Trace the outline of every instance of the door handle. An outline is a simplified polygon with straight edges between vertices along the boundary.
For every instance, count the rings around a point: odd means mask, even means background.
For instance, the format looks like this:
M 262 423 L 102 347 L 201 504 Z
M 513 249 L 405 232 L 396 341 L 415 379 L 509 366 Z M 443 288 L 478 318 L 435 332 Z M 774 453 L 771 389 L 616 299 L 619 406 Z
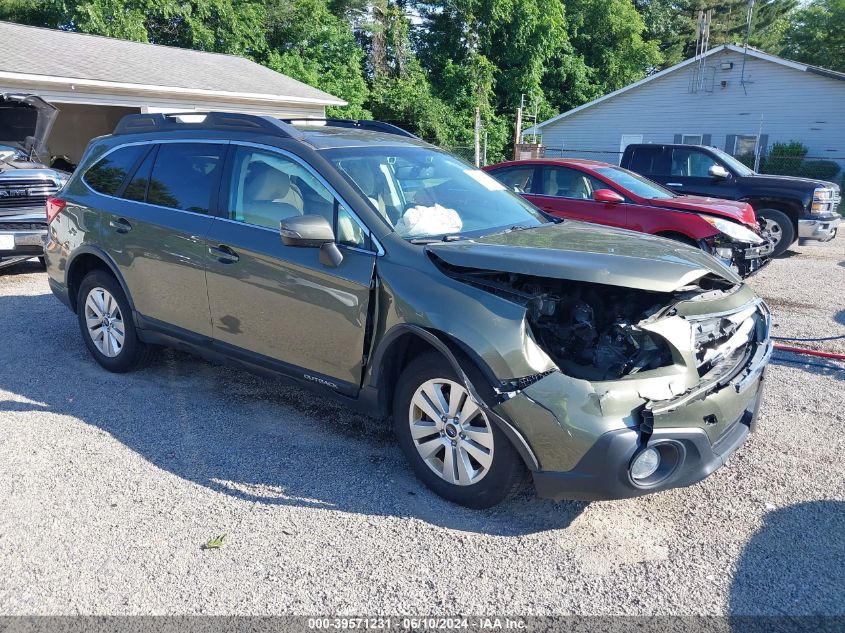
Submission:
M 219 247 L 208 247 L 208 253 L 217 259 L 220 263 L 229 264 L 238 262 L 239 258 L 238 254 L 230 248 L 224 245 L 220 245 Z
M 672 187 L 682 187 L 683 185 L 683 183 L 681 183 L 667 182 L 666 185 Z
M 132 228 L 131 224 L 126 220 L 122 218 L 118 218 L 109 222 L 109 226 L 115 230 L 118 233 L 124 234 L 129 232 Z

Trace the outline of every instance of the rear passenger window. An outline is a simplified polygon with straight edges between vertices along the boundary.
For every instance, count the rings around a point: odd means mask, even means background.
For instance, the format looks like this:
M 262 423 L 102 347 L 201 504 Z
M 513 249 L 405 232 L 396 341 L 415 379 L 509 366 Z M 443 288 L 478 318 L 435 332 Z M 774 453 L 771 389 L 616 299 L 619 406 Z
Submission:
M 146 198 L 147 188 L 153 163 L 156 153 L 156 147 L 152 147 L 148 154 L 141 164 L 135 172 L 125 189 L 122 197 L 130 200 L 143 202 Z
M 159 146 L 149 183 L 146 201 L 151 204 L 199 213 L 209 213 L 212 195 L 217 185 L 222 165 L 223 145 L 200 143 L 164 143 Z
M 95 191 L 99 193 L 114 196 L 119 190 L 125 179 L 137 162 L 148 148 L 145 144 L 120 148 L 108 154 L 85 172 L 84 181 Z
M 520 193 L 529 193 L 532 191 L 533 179 L 535 171 L 534 165 L 526 166 L 505 168 L 491 172 L 493 176 L 506 186 L 513 191 Z
M 639 147 L 633 150 L 630 165 L 625 166 L 630 170 L 642 174 L 660 174 L 659 162 L 662 152 L 662 148 L 643 148 Z

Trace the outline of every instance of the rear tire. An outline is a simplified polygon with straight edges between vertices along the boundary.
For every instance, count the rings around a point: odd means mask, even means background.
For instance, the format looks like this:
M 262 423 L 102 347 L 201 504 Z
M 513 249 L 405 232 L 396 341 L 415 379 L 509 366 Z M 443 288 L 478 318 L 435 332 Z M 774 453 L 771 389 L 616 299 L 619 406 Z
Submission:
M 130 371 L 145 363 L 150 358 L 151 348 L 139 340 L 132 316 L 131 307 L 118 281 L 110 274 L 100 270 L 96 270 L 87 274 L 81 283 L 77 297 L 77 316 L 83 340 L 94 358 L 100 365 L 111 372 L 122 373 Z
M 427 353 L 411 362 L 399 377 L 393 408 L 394 429 L 400 445 L 418 478 L 437 494 L 457 504 L 476 509 L 492 507 L 511 495 L 525 479 L 525 466 L 509 440 L 475 403 L 450 365 L 439 353 Z
M 784 253 L 792 244 L 795 240 L 795 228 L 791 220 L 788 215 L 781 211 L 776 209 L 761 209 L 759 210 L 754 210 L 760 224 L 763 235 L 774 242 L 775 246 L 771 257 L 776 257 Z

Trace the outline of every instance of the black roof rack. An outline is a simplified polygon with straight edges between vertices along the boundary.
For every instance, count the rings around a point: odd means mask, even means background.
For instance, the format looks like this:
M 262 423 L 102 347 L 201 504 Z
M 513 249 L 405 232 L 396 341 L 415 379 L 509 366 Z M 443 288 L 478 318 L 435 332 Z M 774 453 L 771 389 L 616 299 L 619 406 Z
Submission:
M 236 130 L 261 132 L 293 138 L 301 138 L 301 133 L 294 126 L 273 117 L 238 113 L 220 112 L 194 112 L 134 114 L 125 116 L 118 122 L 113 133 L 115 135 L 157 131 L 188 130 L 188 129 L 229 131 Z M 203 116 L 201 121 L 182 120 L 182 117 L 190 117 Z
M 314 123 L 323 124 L 335 127 L 350 128 L 388 133 L 410 138 L 418 138 L 417 136 L 393 124 L 375 120 L 361 120 L 329 118 L 309 118 L 290 118 L 280 119 L 285 123 L 289 124 L 300 123 Z

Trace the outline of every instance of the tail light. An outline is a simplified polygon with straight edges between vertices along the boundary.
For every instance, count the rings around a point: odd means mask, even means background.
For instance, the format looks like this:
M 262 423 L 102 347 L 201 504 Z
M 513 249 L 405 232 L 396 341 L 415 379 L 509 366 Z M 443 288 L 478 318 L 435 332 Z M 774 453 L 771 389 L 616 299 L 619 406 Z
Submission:
M 67 205 L 67 201 L 57 197 L 48 197 L 46 203 L 46 219 L 48 224 L 52 222 L 62 210 L 64 210 Z

